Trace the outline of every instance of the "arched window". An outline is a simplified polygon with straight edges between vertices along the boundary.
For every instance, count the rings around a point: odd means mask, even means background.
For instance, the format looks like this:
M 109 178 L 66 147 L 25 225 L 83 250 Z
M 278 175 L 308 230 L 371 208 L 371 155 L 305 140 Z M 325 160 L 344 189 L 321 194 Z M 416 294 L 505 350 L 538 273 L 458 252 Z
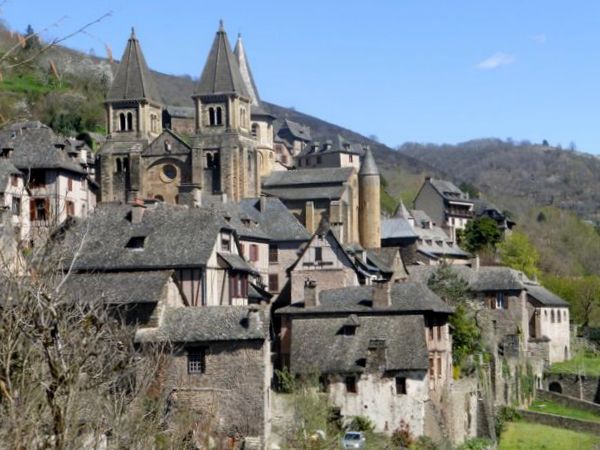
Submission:
M 240 108 L 240 126 L 245 127 L 246 125 L 246 113 L 245 108 Z
M 129 131 L 133 130 L 133 115 L 130 111 L 128 114 L 127 112 L 127 130 Z
M 126 118 L 124 113 L 120 113 L 119 116 L 119 120 L 120 126 L 119 131 L 125 131 L 126 129 Z
M 210 107 L 209 110 L 209 125 L 212 126 L 216 125 L 216 121 L 215 110 L 213 107 Z
M 551 323 L 555 323 L 555 312 L 553 308 L 551 311 Z
M 251 128 L 251 133 L 252 137 L 258 140 L 260 139 L 259 130 L 260 132 L 258 124 L 254 123 Z
M 221 107 L 217 107 L 216 110 L 216 125 L 222 125 L 222 109 Z
M 252 156 L 249 152 L 248 154 L 247 163 L 247 169 L 249 174 L 251 174 L 253 169 L 252 160 Z

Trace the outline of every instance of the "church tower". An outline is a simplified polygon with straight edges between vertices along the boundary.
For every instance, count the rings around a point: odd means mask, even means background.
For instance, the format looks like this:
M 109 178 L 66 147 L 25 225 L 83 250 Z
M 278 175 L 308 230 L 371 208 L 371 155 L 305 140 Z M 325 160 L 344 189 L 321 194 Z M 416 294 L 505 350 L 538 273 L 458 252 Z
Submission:
M 381 244 L 380 191 L 380 173 L 370 149 L 367 148 L 358 174 L 359 182 L 359 226 L 360 242 L 363 248 L 379 248 Z
M 242 198 L 260 196 L 260 177 L 258 176 L 256 143 L 251 134 L 252 97 L 244 81 L 237 61 L 232 51 L 225 31 L 221 22 L 193 97 L 195 106 L 196 135 L 192 144 L 192 183 L 201 186 L 205 195 L 226 194 L 229 200 L 236 201 Z
M 98 156 L 101 191 L 101 201 L 126 201 L 131 200 L 140 194 L 142 181 L 141 170 L 141 151 L 147 143 L 157 137 L 162 132 L 162 102 L 152 75 L 147 65 L 139 42 L 133 28 L 111 87 L 104 102 L 106 114 L 107 140 L 101 149 Z
M 251 121 L 251 134 L 257 143 L 257 147 L 258 167 L 260 176 L 267 176 L 271 173 L 275 159 L 275 154 L 273 150 L 273 122 L 275 117 L 268 112 L 261 103 L 259 93 L 255 83 L 242 40 L 241 35 L 238 35 L 238 39 L 234 50 L 234 54 L 240 68 L 241 75 L 251 99 L 252 106 Z

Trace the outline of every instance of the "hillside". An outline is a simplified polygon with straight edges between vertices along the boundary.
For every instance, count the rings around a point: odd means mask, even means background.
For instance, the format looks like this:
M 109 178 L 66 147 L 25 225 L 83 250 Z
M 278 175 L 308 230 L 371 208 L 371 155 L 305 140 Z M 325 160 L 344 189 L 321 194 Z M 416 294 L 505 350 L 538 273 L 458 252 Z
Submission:
M 480 139 L 456 145 L 405 144 L 400 147 L 400 153 L 416 158 L 439 169 L 453 174 L 453 179 L 470 182 L 496 201 L 500 206 L 520 215 L 527 213 L 531 207 L 550 206 L 573 212 L 583 218 L 600 223 L 600 213 L 597 208 L 600 203 L 600 159 L 592 155 L 524 142 L 520 143 L 508 142 L 496 139 Z

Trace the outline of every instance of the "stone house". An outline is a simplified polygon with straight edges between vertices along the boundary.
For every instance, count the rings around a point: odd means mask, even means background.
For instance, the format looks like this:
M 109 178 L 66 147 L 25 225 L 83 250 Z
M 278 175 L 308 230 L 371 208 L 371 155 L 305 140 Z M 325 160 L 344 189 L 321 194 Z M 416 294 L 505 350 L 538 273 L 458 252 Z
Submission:
M 25 181 L 22 172 L 15 167 L 7 156 L 0 157 L 0 215 L 6 220 L 13 231 L 18 242 L 26 240 L 29 233 L 29 193 L 25 187 Z
M 393 217 L 382 219 L 382 230 L 381 241 L 383 247 L 396 247 L 400 248 L 406 263 L 411 264 L 437 265 L 443 261 L 449 264 L 469 264 L 471 260 L 471 255 L 459 247 L 455 240 L 449 237 L 447 233 L 440 227 L 435 225 L 429 216 L 421 210 L 408 211 L 401 203 Z
M 349 142 L 338 134 L 334 140 L 327 140 L 322 144 L 316 141 L 308 143 L 300 153 L 296 157 L 296 164 L 298 168 L 338 167 L 353 167 L 358 171 L 360 168 L 360 161 L 365 153 L 364 145 Z
M 321 375 L 321 382 L 331 401 L 346 420 L 356 416 L 366 416 L 374 422 L 377 431 L 391 433 L 404 421 L 415 435 L 424 434 L 425 406 L 430 399 L 429 390 L 445 377 L 451 376 L 450 366 L 451 352 L 447 320 L 453 310 L 420 283 L 376 283 L 372 286 L 365 286 L 320 290 L 318 283 L 307 281 L 302 301 L 294 301 L 291 305 L 276 311 L 282 321 L 279 339 L 282 359 L 293 374 L 303 375 L 316 373 Z M 433 323 L 440 327 L 440 340 L 447 343 L 437 345 L 437 328 L 432 339 L 428 337 Z M 440 350 L 439 366 L 434 351 Z M 442 363 L 442 349 L 445 357 Z
M 474 217 L 474 205 L 473 201 L 469 199 L 468 195 L 463 192 L 450 181 L 434 179 L 430 177 L 427 177 L 417 194 L 414 201 L 414 205 L 415 209 L 424 211 L 432 220 L 433 224 L 448 230 L 448 234 L 452 240 L 456 241 L 456 231 L 464 229 L 468 221 Z
M 54 133 L 50 128 L 38 122 L 25 122 L 12 125 L 0 131 L 0 147 L 3 157 L 22 173 L 22 178 L 12 178 L 18 185 L 12 187 L 11 200 L 21 198 L 20 212 L 15 215 L 20 217 L 19 223 L 21 238 L 33 241 L 64 222 L 71 217 L 86 217 L 96 206 L 96 186 L 92 176 L 89 158 L 90 150 L 80 141 L 62 138 Z M 15 212 L 20 206 L 15 203 Z M 19 188 L 20 183 L 24 184 L 23 188 Z

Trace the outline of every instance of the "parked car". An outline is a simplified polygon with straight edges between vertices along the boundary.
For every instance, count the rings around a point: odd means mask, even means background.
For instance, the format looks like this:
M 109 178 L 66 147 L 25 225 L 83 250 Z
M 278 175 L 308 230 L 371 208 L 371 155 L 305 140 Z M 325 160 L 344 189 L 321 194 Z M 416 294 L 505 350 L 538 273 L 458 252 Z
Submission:
M 341 446 L 343 450 L 350 449 L 364 449 L 366 444 L 366 439 L 363 432 L 355 431 L 347 431 L 344 435 L 341 440 Z

